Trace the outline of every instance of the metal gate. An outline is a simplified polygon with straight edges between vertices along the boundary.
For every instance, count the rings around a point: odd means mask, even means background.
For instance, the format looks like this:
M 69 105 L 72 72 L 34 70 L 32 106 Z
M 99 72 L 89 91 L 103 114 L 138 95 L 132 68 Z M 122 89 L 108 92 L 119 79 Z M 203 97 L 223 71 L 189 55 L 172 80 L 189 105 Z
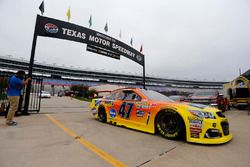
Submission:
M 32 79 L 32 85 L 29 102 L 28 112 L 38 112 L 40 111 L 41 99 L 41 92 L 43 84 L 43 78 L 35 76 L 33 76 Z M 7 112 L 8 108 L 8 102 L 6 93 L 8 85 L 9 78 L 15 74 L 10 72 L 6 72 L 0 71 L 0 115 L 4 115 Z M 24 110 L 25 99 L 24 101 L 25 94 L 25 88 L 24 86 L 20 99 L 18 111 L 23 112 Z
M 40 111 L 41 99 L 41 93 L 43 85 L 43 78 L 35 76 L 32 76 L 32 84 L 30 96 L 29 103 L 28 112 L 38 112 Z M 24 88 L 23 91 L 22 98 L 22 102 L 21 111 L 25 110 L 24 109 L 25 99 L 24 101 L 25 97 L 24 99 L 25 95 L 25 92 L 26 88 Z
M 6 92 L 8 84 L 8 81 L 9 77 L 7 73 L 4 73 L 0 72 L 0 115 L 5 115 L 8 105 L 7 95 Z

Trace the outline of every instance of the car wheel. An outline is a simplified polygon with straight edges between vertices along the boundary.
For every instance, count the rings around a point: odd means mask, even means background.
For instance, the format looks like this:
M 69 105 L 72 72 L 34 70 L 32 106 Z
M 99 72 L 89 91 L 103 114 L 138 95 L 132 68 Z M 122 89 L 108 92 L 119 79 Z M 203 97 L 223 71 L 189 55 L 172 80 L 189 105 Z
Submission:
M 168 139 L 179 139 L 184 138 L 185 134 L 185 126 L 184 122 L 182 118 L 178 113 L 173 110 L 168 109 L 168 110 L 161 111 L 157 117 L 156 122 L 156 127 L 158 132 L 164 137 Z
M 238 106 L 238 109 L 241 110 L 245 110 L 246 107 L 244 106 Z
M 98 110 L 98 119 L 102 122 L 107 122 L 107 117 L 104 107 L 99 107 Z

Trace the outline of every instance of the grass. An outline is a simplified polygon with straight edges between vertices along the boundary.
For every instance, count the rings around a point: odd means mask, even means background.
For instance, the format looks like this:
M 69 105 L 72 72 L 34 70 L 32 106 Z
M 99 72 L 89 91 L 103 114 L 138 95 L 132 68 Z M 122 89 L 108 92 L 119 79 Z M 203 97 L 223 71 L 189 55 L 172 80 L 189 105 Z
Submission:
M 91 102 L 91 99 L 82 97 L 75 96 L 77 97 L 73 97 L 73 98 L 83 101 Z
M 0 93 L 0 100 L 4 100 L 8 97 L 6 97 L 6 93 L 2 93 L 1 95 Z

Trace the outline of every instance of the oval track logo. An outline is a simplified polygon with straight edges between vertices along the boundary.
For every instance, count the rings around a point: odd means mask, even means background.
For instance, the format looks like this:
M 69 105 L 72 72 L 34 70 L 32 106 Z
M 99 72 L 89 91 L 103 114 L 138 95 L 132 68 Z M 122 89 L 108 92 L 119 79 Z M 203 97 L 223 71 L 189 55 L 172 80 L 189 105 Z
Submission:
M 139 55 L 137 55 L 136 58 L 139 62 L 142 61 L 142 57 Z
M 47 23 L 47 25 L 46 23 L 44 27 L 47 32 L 50 33 L 54 34 L 58 32 L 58 27 L 55 25 L 51 23 Z

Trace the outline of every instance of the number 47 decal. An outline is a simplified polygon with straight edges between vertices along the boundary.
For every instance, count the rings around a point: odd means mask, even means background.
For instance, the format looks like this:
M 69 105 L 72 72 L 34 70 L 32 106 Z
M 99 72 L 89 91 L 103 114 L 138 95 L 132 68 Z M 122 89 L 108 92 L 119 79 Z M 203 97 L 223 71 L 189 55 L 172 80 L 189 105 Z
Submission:
M 131 103 L 123 102 L 121 106 L 120 107 L 118 114 L 123 118 L 129 119 L 130 115 L 131 112 L 134 105 L 134 103 Z

